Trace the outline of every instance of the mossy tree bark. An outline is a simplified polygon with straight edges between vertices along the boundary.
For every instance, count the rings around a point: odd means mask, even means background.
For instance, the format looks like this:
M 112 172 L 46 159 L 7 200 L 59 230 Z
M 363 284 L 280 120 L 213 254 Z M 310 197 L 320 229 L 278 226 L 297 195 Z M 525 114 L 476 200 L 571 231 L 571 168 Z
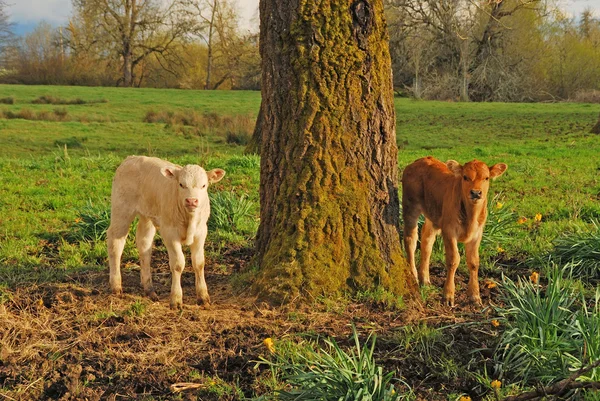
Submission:
M 260 268 L 255 288 L 262 298 L 277 302 L 285 302 L 307 294 L 315 296 L 343 291 L 381 287 L 399 295 L 415 294 L 417 286 L 405 262 L 400 245 L 397 151 L 390 54 L 382 0 L 260 0 L 260 50 L 262 58 L 262 97 L 259 146 L 261 158 L 261 220 L 257 238 L 257 257 Z
M 592 128 L 590 132 L 596 134 L 600 134 L 600 115 L 597 122 Z

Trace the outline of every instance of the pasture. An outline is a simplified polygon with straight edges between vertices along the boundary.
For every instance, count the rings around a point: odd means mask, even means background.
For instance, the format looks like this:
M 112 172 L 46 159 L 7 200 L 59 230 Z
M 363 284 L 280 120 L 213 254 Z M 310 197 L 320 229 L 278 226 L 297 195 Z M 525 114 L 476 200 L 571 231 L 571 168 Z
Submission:
M 600 358 L 600 291 L 596 290 L 600 273 L 600 137 L 587 133 L 598 119 L 598 105 L 568 103 L 544 104 L 465 103 L 396 100 L 399 170 L 421 156 L 431 155 L 442 160 L 453 159 L 463 163 L 476 158 L 490 164 L 505 162 L 509 170 L 490 186 L 490 214 L 481 249 L 482 308 L 467 305 L 465 294 L 467 276 L 463 249 L 457 279 L 457 308 L 451 309 L 440 305 L 444 276 L 442 247 L 436 244 L 432 258 L 432 285 L 421 289 L 423 307 L 409 307 L 405 301 L 380 291 L 313 300 L 310 304 L 274 307 L 256 302 L 247 291 L 256 267 L 252 265 L 253 238 L 258 224 L 259 156 L 243 154 L 261 102 L 259 92 L 24 86 L 1 86 L 0 99 L 13 99 L 0 106 L 0 394 L 7 399 L 178 399 L 233 400 L 267 397 L 277 390 L 290 389 L 292 366 L 309 366 L 314 357 L 337 349 L 354 349 L 353 325 L 360 343 L 375 333 L 374 360 L 393 376 L 394 391 L 380 399 L 435 400 L 497 399 L 565 378 L 581 367 Z M 210 188 L 212 211 L 207 242 L 207 282 L 213 305 L 208 310 L 194 305 L 194 280 L 188 257 L 182 278 L 184 310 L 169 310 L 170 275 L 166 249 L 157 237 L 152 266 L 159 303 L 143 297 L 133 234 L 128 240 L 123 258 L 124 297 L 110 297 L 105 239 L 112 177 L 120 162 L 130 154 L 156 156 L 181 164 L 192 163 L 227 170 L 225 178 Z M 597 393 L 575 393 L 577 399 L 598 400 Z M 600 368 L 586 373 L 589 381 L 600 381 Z M 53 97 L 56 104 L 35 101 L 43 96 Z M 496 378 L 501 388 L 491 385 Z

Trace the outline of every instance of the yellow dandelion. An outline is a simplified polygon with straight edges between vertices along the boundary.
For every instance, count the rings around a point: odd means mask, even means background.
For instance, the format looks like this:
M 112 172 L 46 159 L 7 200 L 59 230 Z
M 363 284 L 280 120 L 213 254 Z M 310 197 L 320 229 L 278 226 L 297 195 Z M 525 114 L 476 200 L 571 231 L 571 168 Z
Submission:
M 501 388 L 502 382 L 498 380 L 493 380 L 490 385 L 491 385 L 491 388 L 496 389 L 497 389 Z
M 484 282 L 484 286 L 489 289 L 491 289 L 497 287 L 497 283 L 491 280 L 487 280 Z
M 75 223 L 79 223 L 82 222 L 82 219 L 78 217 L 79 218 L 75 218 Z
M 462 397 L 458 400 L 461 401 L 471 401 L 471 398 L 468 396 L 460 396 Z
M 494 319 L 491 322 L 492 326 L 497 327 L 501 326 L 500 325 L 500 322 L 498 320 Z
M 530 279 L 534 284 L 538 284 L 539 278 L 539 273 L 535 272 L 534 272 L 530 275 Z
M 500 253 L 504 253 L 505 251 L 506 250 L 501 247 L 499 245 L 497 248 L 497 252 Z
M 542 218 L 542 214 L 538 213 L 537 213 L 534 218 L 535 221 L 537 222 L 541 222 Z
M 497 202 L 496 205 L 496 209 L 501 209 L 503 207 L 503 203 L 499 202 Z
M 263 342 L 263 343 L 270 353 L 275 353 L 275 348 L 273 340 L 270 338 L 266 338 Z
M 519 219 L 517 221 L 518 224 L 524 224 L 527 220 L 527 218 L 525 217 L 519 217 Z

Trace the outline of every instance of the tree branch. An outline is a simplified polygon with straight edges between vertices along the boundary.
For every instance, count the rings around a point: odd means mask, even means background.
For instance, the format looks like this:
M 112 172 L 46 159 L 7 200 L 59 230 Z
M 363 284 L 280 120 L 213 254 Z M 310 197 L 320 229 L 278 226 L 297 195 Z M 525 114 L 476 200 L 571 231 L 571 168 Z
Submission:
M 521 395 L 507 397 L 502 401 L 524 401 L 531 400 L 551 395 L 561 395 L 571 390 L 580 389 L 596 389 L 600 390 L 600 382 L 577 382 L 576 379 L 587 372 L 600 366 L 600 360 L 598 360 L 594 363 L 582 368 L 570 377 L 552 385 L 541 387 L 535 390 L 520 394 Z

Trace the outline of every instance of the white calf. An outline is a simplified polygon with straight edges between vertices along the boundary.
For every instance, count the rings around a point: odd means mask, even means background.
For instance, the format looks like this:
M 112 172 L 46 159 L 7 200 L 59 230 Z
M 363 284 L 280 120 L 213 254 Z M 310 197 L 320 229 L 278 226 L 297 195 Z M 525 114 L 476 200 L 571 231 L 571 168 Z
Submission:
M 140 156 L 129 156 L 117 169 L 113 180 L 111 202 L 111 222 L 107 235 L 107 239 L 110 273 L 109 281 L 112 292 L 116 294 L 122 294 L 120 262 L 129 228 L 135 217 L 140 216 L 136 234 L 136 244 L 140 255 L 141 282 L 146 294 L 153 300 L 158 299 L 152 284 L 150 263 L 154 236 L 158 228 L 168 252 L 172 279 L 170 305 L 173 309 L 182 306 L 181 276 L 185 263 L 182 245 L 190 245 L 192 264 L 195 274 L 196 295 L 198 303 L 208 305 L 210 300 L 204 276 L 204 245 L 207 233 L 207 223 L 210 213 L 210 206 L 207 190 L 209 183 L 219 182 L 226 173 L 223 169 L 215 169 L 207 172 L 198 165 L 188 165 L 181 167 L 157 158 Z

